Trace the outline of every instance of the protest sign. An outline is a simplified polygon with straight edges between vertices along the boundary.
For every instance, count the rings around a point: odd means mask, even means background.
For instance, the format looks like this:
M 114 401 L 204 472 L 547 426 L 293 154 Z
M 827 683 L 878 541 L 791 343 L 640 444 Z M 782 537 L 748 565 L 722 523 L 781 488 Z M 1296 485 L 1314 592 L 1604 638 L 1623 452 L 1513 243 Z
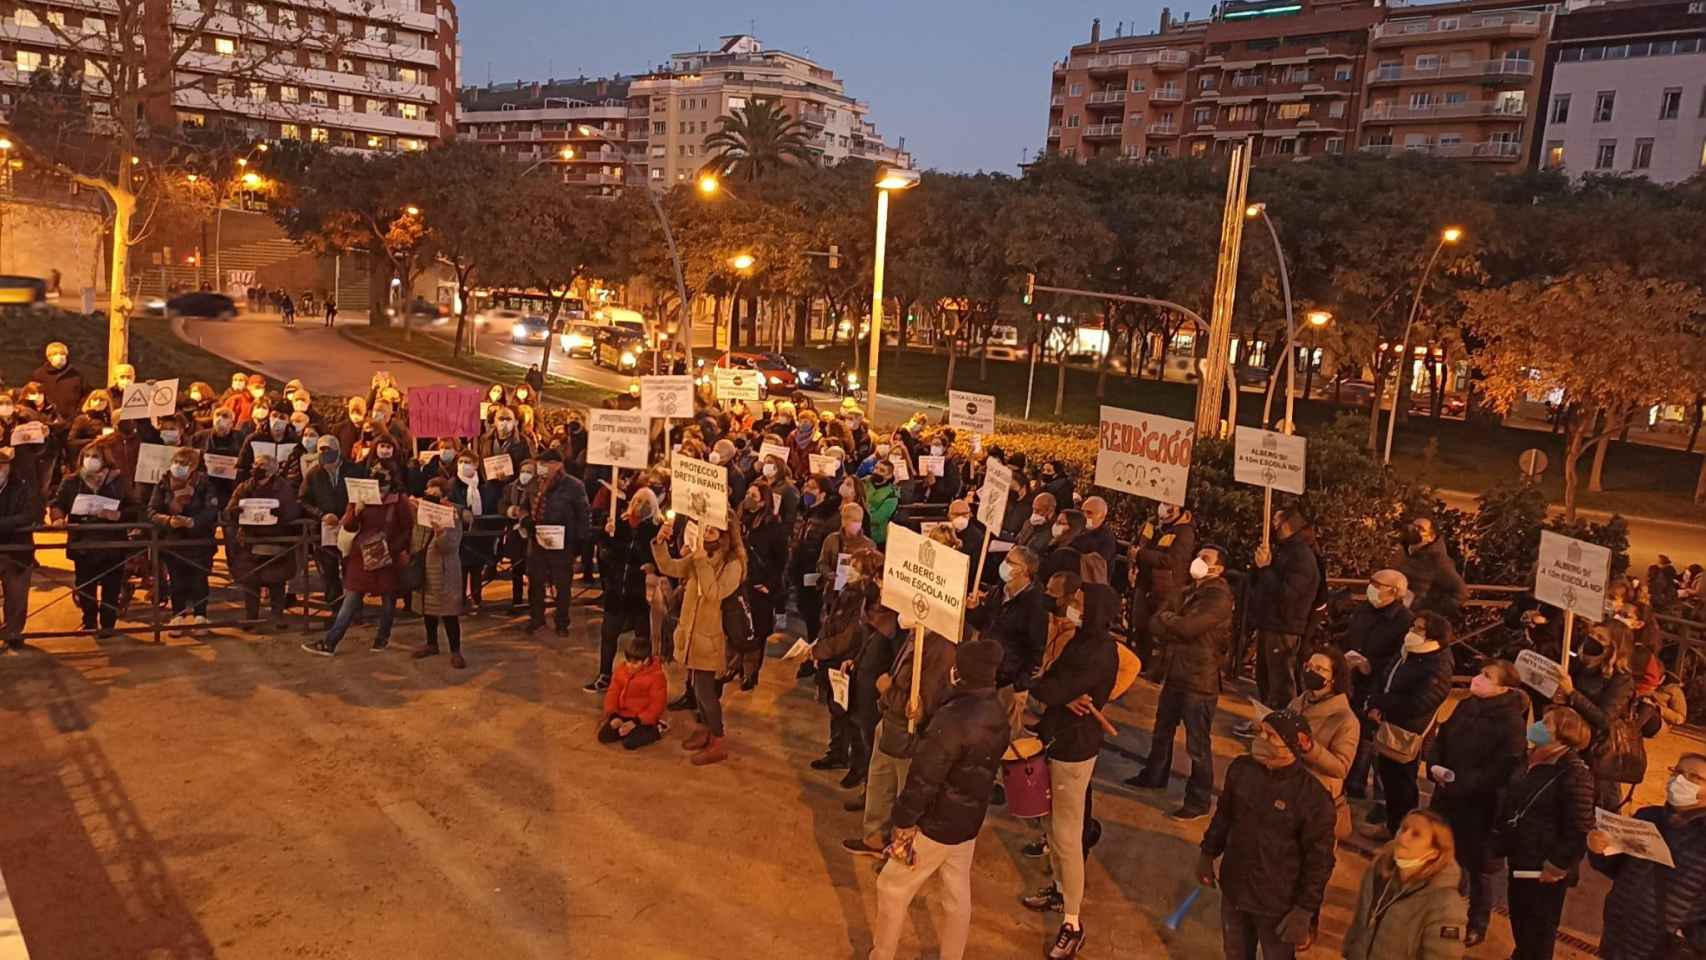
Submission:
M 843 710 L 847 709 L 849 701 L 849 673 L 836 668 L 831 668 L 828 672 L 828 676 L 833 702 Z
M 995 428 L 995 396 L 955 390 L 949 390 L 949 425 L 958 430 L 963 430 L 978 435 L 994 434 Z
M 278 519 L 274 511 L 279 507 L 280 501 L 274 498 L 246 498 L 238 501 L 239 513 L 238 524 L 248 526 L 269 526 L 278 524 Z
M 648 463 L 650 442 L 648 417 L 641 412 L 594 409 L 588 411 L 587 432 L 587 462 L 591 464 L 633 469 L 644 469 Z
M 480 435 L 482 422 L 480 412 L 483 393 L 478 387 L 434 386 L 409 388 L 408 393 L 409 426 L 416 437 L 447 437 L 474 438 Z
M 845 587 L 851 565 L 851 553 L 838 553 L 836 562 L 834 586 L 834 591 L 840 591 Z
M 104 497 L 92 494 L 79 494 L 74 499 L 70 515 L 79 516 L 95 516 L 105 511 L 117 511 L 121 505 L 118 499 Z
M 1670 849 L 1654 823 L 1642 819 L 1614 814 L 1600 807 L 1595 807 L 1595 829 L 1609 835 L 1605 854 L 1623 854 L 1651 861 L 1673 869 L 1676 865 Z
M 969 571 L 970 558 L 958 550 L 928 539 L 898 524 L 891 524 L 888 531 L 881 596 L 882 603 L 925 628 L 957 643 L 960 638 Z
M 1611 552 L 1608 548 L 1543 530 L 1541 535 L 1536 572 L 1535 597 L 1540 601 L 1576 614 L 1596 623 L 1603 619 L 1605 612 L 1605 597 L 1610 568 Z
M 346 490 L 350 504 L 367 505 L 381 504 L 382 500 L 378 481 L 374 479 L 358 478 L 345 478 Z
M 701 528 L 697 522 L 691 520 L 683 527 L 682 548 L 682 556 L 689 556 L 699 548 Z
M 488 480 L 496 481 L 509 479 L 514 477 L 513 462 L 509 454 L 497 454 L 483 459 L 482 463 Z
M 728 529 L 728 484 L 726 467 L 676 453 L 671 458 L 672 504 L 676 510 L 712 527 L 722 530 Z
M 147 419 L 151 417 L 170 416 L 176 412 L 179 380 L 175 378 L 156 382 L 134 383 L 124 390 L 118 420 Z
M 715 371 L 715 385 L 717 399 L 724 401 L 735 400 L 758 401 L 761 373 L 757 371 L 718 367 Z
M 447 504 L 440 504 L 416 498 L 415 503 L 417 525 L 437 530 L 449 529 L 458 526 L 455 507 Z
M 945 456 L 921 455 L 918 459 L 919 471 L 921 476 L 931 476 L 942 477 L 945 473 Z
M 1012 474 L 1010 469 L 996 460 L 986 460 L 985 481 L 978 494 L 977 519 L 990 533 L 1001 529 L 1010 495 Z
M 1239 426 L 1235 432 L 1235 479 L 1241 483 L 1270 488 L 1301 496 L 1305 488 L 1306 441 L 1303 437 Z
M 1558 664 L 1533 650 L 1522 650 L 1516 656 L 1513 664 L 1522 682 L 1548 699 L 1554 695 L 1559 685 L 1560 670 Z
M 1150 498 L 1159 502 L 1180 505 L 1184 503 L 1190 470 L 1195 427 L 1191 422 L 1137 411 L 1132 411 L 1103 405 L 1100 409 L 1095 485 Z
M 761 460 L 769 458 L 773 456 L 777 458 L 785 465 L 789 460 L 790 454 L 789 448 L 784 445 L 765 442 L 761 444 L 760 454 Z
M 565 549 L 566 529 L 563 525 L 538 525 L 534 527 L 535 537 L 539 547 L 544 550 L 559 551 Z
M 833 476 L 838 472 L 841 462 L 831 455 L 808 454 L 808 460 L 810 473 L 815 476 L 829 477 Z
M 905 481 L 911 479 L 912 473 L 906 455 L 901 453 L 891 453 L 889 460 L 893 471 L 893 477 L 896 482 Z
M 250 445 L 254 457 L 265 455 L 272 456 L 277 464 L 281 467 L 288 461 L 297 444 L 293 442 L 268 442 L 251 440 Z
M 141 484 L 157 484 L 164 475 L 179 447 L 145 443 L 139 445 L 134 476 L 134 482 Z
M 204 453 L 202 458 L 208 475 L 213 478 L 228 479 L 235 479 L 238 457 L 233 455 L 225 455 L 209 453 Z
M 45 442 L 49 433 L 49 427 L 47 423 L 40 421 L 31 421 L 19 424 L 11 431 L 10 442 L 13 447 L 34 444 L 41 444 Z
M 640 411 L 648 417 L 667 418 L 683 418 L 693 416 L 693 386 L 692 377 L 688 375 L 640 376 L 641 398 Z

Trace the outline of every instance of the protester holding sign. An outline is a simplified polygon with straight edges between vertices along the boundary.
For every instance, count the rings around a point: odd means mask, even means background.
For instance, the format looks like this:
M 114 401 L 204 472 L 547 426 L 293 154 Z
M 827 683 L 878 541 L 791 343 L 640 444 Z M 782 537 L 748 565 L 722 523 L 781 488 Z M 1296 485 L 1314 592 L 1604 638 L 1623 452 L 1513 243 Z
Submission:
M 205 472 L 199 468 L 199 453 L 192 448 L 180 448 L 174 453 L 163 477 L 154 487 L 148 510 L 149 519 L 160 531 L 160 538 L 170 544 L 176 541 L 188 541 L 162 550 L 161 557 L 170 587 L 172 617 L 167 626 L 183 626 L 206 623 L 209 575 L 215 552 L 213 541 L 218 523 L 219 503 Z
M 747 561 L 738 523 L 725 530 L 703 523 L 698 544 L 685 557 L 674 557 L 669 545 L 670 528 L 661 528 L 651 544 L 653 559 L 660 574 L 682 580 L 683 599 L 673 642 L 677 656 L 687 667 L 701 723 L 683 742 L 683 748 L 693 752 L 692 764 L 705 765 L 720 762 L 728 757 L 721 703 L 721 684 L 717 678 L 727 667 L 726 601 L 738 592 L 745 576 Z
M 1591 729 L 1575 710 L 1563 706 L 1553 708 L 1527 728 L 1528 751 L 1525 765 L 1507 785 L 1498 817 L 1494 851 L 1508 863 L 1507 896 L 1516 960 L 1547 960 L 1552 957 L 1566 894 L 1577 882 L 1579 864 L 1587 850 L 1587 835 L 1594 825 L 1593 776 L 1579 754 L 1588 745 Z
M 530 618 L 526 627 L 531 633 L 545 630 L 546 588 L 550 587 L 555 596 L 554 631 L 558 637 L 567 636 L 570 619 L 573 568 L 572 560 L 578 546 L 590 537 L 589 508 L 585 486 L 578 478 L 564 470 L 562 456 L 557 450 L 547 450 L 536 459 L 539 474 L 531 485 L 522 522 L 522 529 L 529 534 L 527 560 Z M 552 527 L 562 535 L 556 543 L 540 534 L 540 527 Z
M 463 525 L 459 522 L 440 528 L 416 524 L 412 529 L 410 555 L 420 558 L 420 581 L 417 588 L 415 608 L 422 614 L 427 642 L 413 650 L 412 658 L 421 659 L 438 655 L 440 651 L 438 639 L 439 627 L 443 627 L 451 654 L 451 664 L 454 669 L 464 669 L 467 663 L 462 655 L 460 617 L 464 608 L 464 587 L 461 552 Z M 423 497 L 427 504 L 455 508 L 448 493 L 451 480 L 435 478 L 427 482 Z
M 34 536 L 28 529 L 40 523 L 43 512 L 43 504 L 34 472 L 21 469 L 12 447 L 0 446 L 0 547 L 19 548 L 0 552 L 0 640 L 8 651 L 23 649 L 22 635 L 26 628 L 30 582 L 35 563 Z
M 912 723 L 926 730 L 929 720 L 951 692 L 950 672 L 955 656 L 955 644 L 938 633 L 920 628 L 915 618 L 904 613 L 899 616 L 899 644 L 891 663 L 875 678 L 880 719 L 873 733 L 871 757 L 866 776 L 861 835 L 841 841 L 844 850 L 856 856 L 881 857 L 891 837 L 893 805 L 905 784 L 917 745 L 916 733 L 908 730 Z M 915 710 L 911 703 L 916 644 L 921 637 L 923 644 L 918 684 L 919 700 Z M 856 670 L 864 670 L 863 660 Z
M 609 519 L 603 524 L 598 565 L 602 580 L 601 606 L 603 614 L 600 636 L 599 671 L 596 677 L 582 688 L 588 692 L 602 692 L 611 686 L 619 639 L 628 630 L 646 645 L 649 658 L 652 641 L 647 593 L 647 569 L 651 564 L 650 542 L 657 536 L 662 519 L 655 493 L 650 488 L 640 487 L 630 497 L 619 517 Z
M 465 584 L 465 595 L 473 613 L 480 611 L 487 569 L 495 565 L 497 543 L 506 524 L 498 509 L 502 494 L 501 484 L 481 477 L 481 465 L 476 452 L 471 448 L 466 448 L 456 455 L 453 478 L 445 483 L 449 491 L 447 502 L 464 513 L 467 535 L 461 538 L 460 556 Z
M 1415 619 L 1398 656 L 1367 701 L 1366 716 L 1375 724 L 1376 768 L 1385 796 L 1385 823 L 1375 823 L 1369 835 L 1384 841 L 1395 835 L 1403 817 L 1416 807 L 1419 800 L 1417 762 L 1422 740 L 1432 728 L 1437 712 L 1450 694 L 1452 666 L 1450 623 L 1438 614 L 1425 613 Z
M 883 568 L 883 556 L 871 546 L 855 546 L 839 555 L 838 569 L 844 569 L 845 583 L 836 585 L 831 592 L 822 628 L 810 650 L 810 659 L 817 667 L 818 689 L 828 711 L 829 740 L 825 755 L 809 764 L 812 769 L 823 771 L 847 770 L 839 786 L 850 789 L 863 782 L 869 761 L 845 705 L 837 704 L 831 693 L 828 675 L 831 670 L 848 671 L 858 659 L 863 641 L 866 607 L 877 602 Z
M 1273 547 L 1258 546 L 1247 599 L 1247 620 L 1255 630 L 1258 647 L 1256 669 L 1257 683 L 1263 703 L 1276 709 L 1284 707 L 1295 696 L 1299 649 L 1322 584 L 1320 566 L 1308 533 L 1309 521 L 1298 509 L 1275 510 L 1272 525 Z
M 1686 753 L 1679 758 L 1666 785 L 1664 806 L 1648 806 L 1634 813 L 1634 820 L 1653 825 L 1667 850 L 1674 868 L 1616 845 L 1616 836 L 1603 829 L 1591 830 L 1586 839 L 1592 865 L 1613 881 L 1604 901 L 1600 956 L 1614 960 L 1661 960 L 1696 956 L 1706 950 L 1706 754 Z
M 47 447 L 48 427 L 35 412 L 17 402 L 17 393 L 0 388 L 0 447 L 10 447 L 13 457 L 10 471 L 15 478 L 32 486 L 39 498 L 41 493 L 40 476 L 40 464 Z
M 324 639 L 305 642 L 302 649 L 320 656 L 332 656 L 360 610 L 367 594 L 375 594 L 380 598 L 381 606 L 378 628 L 371 650 L 384 650 L 389 644 L 397 598 L 401 591 L 401 570 L 408 565 L 414 521 L 413 512 L 398 475 L 382 467 L 371 477 L 380 490 L 380 502 L 368 504 L 351 502 L 344 513 L 341 526 L 346 535 L 353 535 L 343 574 L 345 592 L 342 604 Z
M 66 437 L 67 459 L 74 464 L 80 460 L 82 450 L 90 444 L 112 433 L 115 422 L 112 417 L 110 396 L 104 391 L 96 391 L 88 395 L 81 405 L 79 414 L 72 421 Z
M 301 516 L 296 487 L 283 476 L 277 460 L 270 454 L 262 453 L 254 456 L 250 478 L 239 484 L 225 510 L 227 521 L 236 525 L 237 533 L 234 549 L 227 549 L 232 575 L 244 594 L 245 620 L 260 620 L 261 593 L 269 593 L 271 621 L 258 623 L 253 629 L 258 633 L 285 629 L 286 596 L 287 584 L 297 573 L 303 561 L 295 542 L 299 538 L 295 523 Z M 242 523 L 244 502 L 250 500 L 275 500 L 279 505 L 272 510 L 273 523 L 266 525 L 246 525 Z M 293 542 L 278 543 L 282 539 Z
M 66 553 L 74 567 L 76 601 L 82 613 L 82 629 L 98 631 L 97 637 L 111 636 L 116 623 L 128 549 L 88 545 L 92 543 L 113 543 L 122 541 L 123 531 L 85 531 L 77 528 L 86 524 L 111 524 L 124 522 L 132 510 L 125 502 L 130 488 L 113 455 L 116 443 L 98 440 L 82 449 L 77 472 L 63 479 L 49 505 L 49 518 L 56 525 L 68 526 Z M 78 500 L 85 498 L 84 503 L 100 505 L 92 513 L 79 510 Z
M 864 481 L 864 501 L 869 523 L 869 536 L 879 548 L 886 544 L 889 524 L 899 505 L 899 497 L 894 485 L 895 470 L 892 464 L 884 462 L 877 465 L 868 479 Z

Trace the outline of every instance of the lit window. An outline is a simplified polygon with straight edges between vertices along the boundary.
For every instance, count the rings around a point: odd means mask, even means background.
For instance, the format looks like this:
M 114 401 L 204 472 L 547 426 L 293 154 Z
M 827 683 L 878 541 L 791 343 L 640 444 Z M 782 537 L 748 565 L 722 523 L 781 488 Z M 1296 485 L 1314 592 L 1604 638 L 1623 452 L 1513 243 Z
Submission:
M 343 73 L 356 73 L 353 59 L 341 57 L 337 60 L 337 71 Z
M 329 132 L 325 127 L 310 127 L 310 138 L 311 142 L 320 143 L 329 143 L 330 139 Z
M 418 104 L 408 103 L 403 103 L 399 105 L 399 114 L 403 119 L 410 120 L 417 120 L 422 119 L 421 114 L 421 108 Z
M 14 14 L 14 21 L 17 26 L 22 27 L 40 27 L 41 23 L 35 12 L 32 10 L 24 8 L 18 8 Z
M 397 143 L 398 149 L 404 151 L 416 151 L 423 150 L 425 146 L 423 141 L 413 138 L 398 138 Z
M 1546 167 L 1550 169 L 1563 169 L 1565 161 L 1565 149 L 1562 141 L 1551 141 L 1547 143 L 1546 154 Z
M 219 98 L 228 100 L 236 97 L 236 84 L 235 80 L 226 78 L 216 79 L 216 94 Z
M 218 54 L 225 56 L 235 56 L 236 52 L 236 43 L 233 39 L 227 38 L 214 38 L 214 51 Z
M 258 24 L 266 22 L 266 12 L 265 8 L 261 3 L 250 2 L 245 4 L 244 12 L 249 22 Z
M 20 50 L 17 53 L 17 70 L 21 73 L 29 73 L 40 69 L 42 64 L 42 54 L 36 51 Z
M 300 102 L 300 91 L 298 87 L 293 85 L 281 85 L 279 88 L 279 98 L 281 102 L 290 103 Z
M 386 113 L 387 101 L 380 99 L 368 98 L 366 102 L 366 112 L 370 114 L 383 115 Z
M 399 67 L 397 80 L 407 83 L 413 84 L 422 82 L 420 71 L 412 67 Z
M 268 86 L 264 83 L 253 82 L 248 85 L 248 95 L 250 100 L 256 102 L 265 102 L 268 98 Z
M 199 113 L 187 112 L 178 112 L 177 117 L 181 127 L 200 128 L 205 127 L 206 123 L 205 115 Z
M 338 94 L 338 109 L 343 112 L 348 113 L 353 113 L 355 109 L 355 99 L 353 95 L 347 94 Z
M 319 107 L 325 107 L 329 106 L 329 95 L 325 90 L 309 90 L 308 97 L 308 101 L 311 105 Z
M 369 149 L 386 149 L 388 145 L 388 138 L 382 135 L 374 134 L 369 134 L 366 139 L 366 144 Z
M 292 123 L 281 123 L 280 128 L 280 138 L 287 140 L 301 140 L 301 135 L 299 125 Z

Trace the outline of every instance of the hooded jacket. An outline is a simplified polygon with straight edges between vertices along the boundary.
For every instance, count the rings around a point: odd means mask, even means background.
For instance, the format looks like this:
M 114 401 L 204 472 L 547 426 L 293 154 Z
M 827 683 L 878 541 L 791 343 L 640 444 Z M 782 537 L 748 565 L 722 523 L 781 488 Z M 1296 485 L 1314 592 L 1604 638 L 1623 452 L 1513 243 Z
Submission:
M 1202 853 L 1212 858 L 1223 857 L 1218 879 L 1226 904 L 1250 913 L 1277 918 L 1296 908 L 1311 913 L 1320 908 L 1334 866 L 1334 806 L 1324 787 L 1299 761 L 1272 770 L 1247 755 L 1236 757 L 1227 769 L 1222 794 L 1201 844 Z
M 1381 852 L 1362 876 L 1355 909 L 1343 942 L 1343 956 L 1348 960 L 1456 960 L 1464 955 L 1463 939 L 1467 924 L 1467 904 L 1458 891 L 1461 870 L 1450 857 L 1437 857 L 1406 880 L 1399 877 L 1390 850 Z
M 947 846 L 975 839 L 981 829 L 1000 764 L 1011 738 L 1007 713 L 996 698 L 994 687 L 954 690 L 932 716 L 918 744 L 903 789 L 894 804 L 892 818 L 896 828 L 918 827 L 921 833 Z

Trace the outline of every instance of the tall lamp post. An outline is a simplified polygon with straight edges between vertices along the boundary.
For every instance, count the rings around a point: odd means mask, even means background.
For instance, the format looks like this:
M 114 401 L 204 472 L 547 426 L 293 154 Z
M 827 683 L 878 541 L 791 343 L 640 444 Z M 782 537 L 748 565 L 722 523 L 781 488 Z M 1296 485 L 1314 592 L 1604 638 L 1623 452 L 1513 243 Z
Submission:
M 875 245 L 873 260 L 873 285 L 866 417 L 868 422 L 877 423 L 878 367 L 882 334 L 884 269 L 885 263 L 887 216 L 890 192 L 910 189 L 918 184 L 921 176 L 916 171 L 898 168 L 885 168 L 876 184 L 878 194 Z
M 1461 239 L 1463 232 L 1459 227 L 1448 227 L 1443 230 L 1418 282 L 1397 358 L 1397 378 L 1394 388 L 1393 407 L 1389 415 L 1383 453 L 1383 464 L 1389 467 L 1396 421 L 1399 415 L 1399 400 L 1403 390 L 1404 378 L 1409 374 L 1410 360 L 1410 339 L 1414 323 L 1418 314 L 1422 295 L 1432 270 L 1446 245 L 1455 244 Z M 1378 410 L 1378 394 L 1376 394 L 1376 410 Z
M 1285 361 L 1286 365 L 1287 390 L 1284 432 L 1289 435 L 1295 432 L 1294 423 L 1295 363 L 1294 352 L 1296 335 L 1293 306 L 1287 262 L 1274 225 L 1267 213 L 1266 204 L 1258 202 L 1247 206 L 1245 213 L 1248 218 L 1260 218 L 1265 225 L 1273 242 L 1280 269 L 1285 307 L 1287 337 Z M 1264 404 L 1262 426 L 1267 428 L 1270 418 L 1274 387 L 1277 383 L 1277 377 L 1270 377 Z

